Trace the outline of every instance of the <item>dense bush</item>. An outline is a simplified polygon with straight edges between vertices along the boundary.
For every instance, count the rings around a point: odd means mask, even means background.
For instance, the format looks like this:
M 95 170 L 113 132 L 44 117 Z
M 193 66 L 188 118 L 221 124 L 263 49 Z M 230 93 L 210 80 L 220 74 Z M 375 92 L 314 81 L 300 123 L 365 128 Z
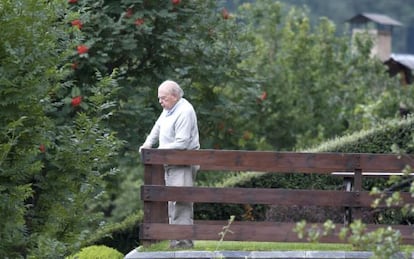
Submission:
M 64 1 L 39 1 L 35 0 L 19 1 L 5 0 L 0 3 L 0 36 L 2 40 L 0 46 L 0 104 L 1 108 L 0 119 L 0 187 L 0 258 L 60 258 L 81 247 L 83 241 L 103 223 L 102 213 L 93 206 L 99 201 L 106 187 L 105 178 L 116 173 L 113 161 L 120 143 L 113 132 L 104 125 L 111 112 L 113 105 L 111 98 L 117 87 L 110 74 L 106 77 L 98 74 L 96 84 L 89 85 L 88 91 L 81 93 L 75 82 L 68 78 L 72 71 L 70 64 L 66 63 L 70 55 L 78 55 L 73 41 L 76 37 L 76 29 L 72 28 L 66 19 L 65 5 Z
M 83 248 L 82 250 L 74 255 L 67 258 L 68 259 L 120 259 L 124 258 L 124 255 L 118 251 L 112 248 L 105 246 L 101 245 L 99 246 L 91 246 Z

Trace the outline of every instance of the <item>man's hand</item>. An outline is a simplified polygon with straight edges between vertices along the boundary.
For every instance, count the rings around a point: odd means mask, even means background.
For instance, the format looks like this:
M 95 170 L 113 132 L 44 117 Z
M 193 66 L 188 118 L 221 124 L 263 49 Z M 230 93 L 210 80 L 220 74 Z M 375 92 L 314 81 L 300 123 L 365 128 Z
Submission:
M 139 153 L 141 153 L 141 150 L 144 148 L 150 148 L 152 147 L 146 144 L 143 144 L 143 145 L 139 147 Z

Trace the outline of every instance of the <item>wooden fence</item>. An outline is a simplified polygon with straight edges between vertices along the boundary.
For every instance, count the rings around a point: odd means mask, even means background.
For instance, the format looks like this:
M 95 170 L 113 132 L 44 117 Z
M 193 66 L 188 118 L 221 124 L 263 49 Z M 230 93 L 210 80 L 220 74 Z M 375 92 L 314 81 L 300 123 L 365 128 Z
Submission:
M 391 154 L 341 153 L 308 153 L 219 150 L 196 150 L 190 151 L 178 150 L 144 149 L 142 153 L 142 160 L 145 166 L 144 179 L 144 184 L 141 189 L 141 198 L 144 203 L 144 218 L 140 230 L 140 239 L 144 245 L 160 240 L 190 239 L 195 240 L 220 240 L 219 233 L 223 231 L 223 226 L 227 225 L 227 221 L 195 221 L 193 225 L 168 225 L 167 201 L 178 201 L 200 203 L 256 204 L 277 205 L 322 206 L 348 208 L 369 208 L 375 198 L 362 188 L 362 182 L 365 174 L 376 175 L 399 175 L 407 164 L 414 169 L 414 156 L 399 156 Z M 200 165 L 200 171 L 206 170 L 210 171 L 253 172 L 286 173 L 317 174 L 343 174 L 345 180 L 352 184 L 352 188 L 345 190 L 270 189 L 258 188 L 218 188 L 196 187 L 165 187 L 163 164 L 176 165 Z M 306 242 L 306 239 L 299 239 L 296 232 L 292 232 L 297 223 L 278 222 L 234 221 L 230 227 L 232 234 L 227 234 L 224 240 L 245 241 L 294 242 Z M 401 232 L 403 244 L 414 244 L 414 227 L 409 225 L 392 225 L 393 229 L 397 229 Z M 336 229 L 330 234 L 321 238 L 319 242 L 330 243 L 345 243 L 337 237 L 341 227 L 337 224 Z M 413 204 L 414 200 L 408 192 L 401 192 L 404 203 Z M 384 225 L 376 224 L 367 224 L 367 230 L 373 230 Z M 380 207 L 386 206 L 383 202 Z

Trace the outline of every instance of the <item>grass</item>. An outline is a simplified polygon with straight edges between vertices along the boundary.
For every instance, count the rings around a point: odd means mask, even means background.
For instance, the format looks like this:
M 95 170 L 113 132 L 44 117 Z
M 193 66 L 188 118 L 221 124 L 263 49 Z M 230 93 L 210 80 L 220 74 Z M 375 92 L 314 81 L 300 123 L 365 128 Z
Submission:
M 339 251 L 352 251 L 352 246 L 348 244 L 332 244 L 310 243 L 290 243 L 268 242 L 248 242 L 226 241 L 221 242 L 219 241 L 196 241 L 193 250 L 198 251 L 214 251 L 218 250 L 223 251 L 274 251 L 272 250 L 280 251 L 303 250 L 315 250 L 320 251 L 324 250 Z M 148 247 L 139 247 L 139 251 L 151 252 L 156 251 L 170 251 L 168 241 L 163 241 L 152 245 Z
M 272 242 L 249 242 L 227 241 L 219 242 L 221 241 L 195 241 L 193 250 L 196 251 L 353 251 L 353 247 L 349 244 L 315 243 L 294 243 Z M 138 251 L 143 252 L 161 252 L 174 251 L 169 248 L 169 241 L 161 241 L 163 242 L 156 243 L 148 247 L 139 246 Z M 414 251 L 414 245 L 405 245 L 401 247 L 402 252 L 410 252 Z

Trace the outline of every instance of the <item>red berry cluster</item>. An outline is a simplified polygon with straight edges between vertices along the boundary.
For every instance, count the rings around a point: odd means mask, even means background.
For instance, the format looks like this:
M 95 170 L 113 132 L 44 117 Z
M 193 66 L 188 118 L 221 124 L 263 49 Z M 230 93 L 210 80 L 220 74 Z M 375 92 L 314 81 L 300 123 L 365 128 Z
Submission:
M 82 28 L 83 24 L 81 21 L 82 20 L 77 19 L 75 21 L 74 19 L 71 23 L 72 26 L 75 27 L 76 27 L 80 30 Z
M 72 107 L 76 107 L 80 105 L 82 101 L 82 96 L 77 96 L 73 98 L 72 97 L 71 103 Z
M 89 52 L 89 48 L 86 44 L 81 44 L 76 47 L 76 50 L 79 56 L 85 55 Z M 79 106 L 82 102 L 82 96 L 76 96 L 71 99 L 71 106 L 75 108 Z M 78 19 L 74 19 L 76 20 L 71 21 L 71 26 L 75 27 L 80 30 L 81 30 L 84 24 L 83 24 L 82 20 Z M 75 60 L 71 65 L 71 69 L 76 70 L 78 67 L 79 63 Z M 73 5 L 78 3 L 78 0 L 68 0 L 68 3 Z M 39 148 L 39 150 L 43 153 L 45 152 L 45 148 L 42 144 Z

